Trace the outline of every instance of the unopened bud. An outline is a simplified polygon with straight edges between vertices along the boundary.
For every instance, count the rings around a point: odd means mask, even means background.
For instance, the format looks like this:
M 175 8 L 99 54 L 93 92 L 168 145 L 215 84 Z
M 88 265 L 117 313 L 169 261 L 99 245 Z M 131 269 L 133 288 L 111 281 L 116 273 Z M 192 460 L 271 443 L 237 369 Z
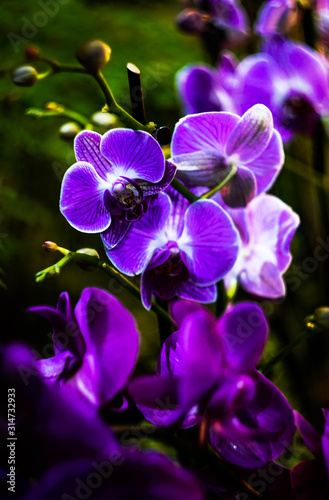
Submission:
M 20 66 L 13 72 L 12 79 L 13 83 L 19 86 L 23 86 L 28 87 L 32 86 L 37 82 L 38 78 L 38 74 L 35 68 L 31 66 Z
M 329 307 L 318 307 L 314 312 L 314 318 L 316 322 L 319 326 L 328 327 L 329 327 Z
M 78 249 L 76 253 L 78 253 L 95 257 L 100 258 L 98 253 L 95 249 L 87 248 Z M 83 261 L 78 261 L 77 259 L 76 263 L 80 268 L 86 271 L 90 271 L 94 270 L 95 266 L 89 265 L 87 262 Z
M 118 117 L 112 113 L 104 112 L 97 112 L 93 114 L 91 118 L 94 124 L 101 126 L 107 129 L 111 129 L 117 127 L 119 122 Z
M 49 110 L 56 111 L 60 112 L 64 110 L 63 106 L 62 106 L 55 102 L 49 102 L 45 104 L 45 109 Z
M 182 31 L 193 34 L 199 34 L 204 32 L 211 17 L 206 13 L 197 11 L 193 9 L 184 9 L 175 19 L 176 24 Z
M 27 60 L 34 60 L 38 59 L 40 52 L 39 48 L 35 46 L 30 45 L 25 48 L 25 56 Z
M 88 42 L 78 49 L 76 56 L 81 65 L 85 67 L 89 73 L 96 73 L 99 71 L 109 62 L 111 53 L 111 49 L 108 45 L 103 42 L 98 40 Z
M 74 122 L 69 122 L 62 125 L 59 130 L 59 134 L 61 138 L 65 140 L 72 141 L 81 130 L 81 128 Z
M 42 246 L 46 252 L 53 253 L 57 251 L 58 247 L 59 246 L 55 243 L 51 241 L 45 241 Z
M 98 253 L 95 249 L 87 248 L 82 248 L 76 251 L 78 252 L 75 253 L 78 253 L 93 256 L 99 258 L 100 258 L 99 254 Z

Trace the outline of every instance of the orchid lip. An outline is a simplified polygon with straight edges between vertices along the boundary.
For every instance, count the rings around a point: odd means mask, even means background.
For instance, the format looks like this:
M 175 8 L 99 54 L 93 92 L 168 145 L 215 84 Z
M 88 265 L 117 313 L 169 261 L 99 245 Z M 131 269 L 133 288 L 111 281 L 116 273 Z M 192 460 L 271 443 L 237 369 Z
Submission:
M 138 183 L 126 177 L 121 176 L 113 183 L 110 189 L 110 193 L 113 198 L 125 209 L 130 208 L 143 201 L 143 192 L 141 188 Z

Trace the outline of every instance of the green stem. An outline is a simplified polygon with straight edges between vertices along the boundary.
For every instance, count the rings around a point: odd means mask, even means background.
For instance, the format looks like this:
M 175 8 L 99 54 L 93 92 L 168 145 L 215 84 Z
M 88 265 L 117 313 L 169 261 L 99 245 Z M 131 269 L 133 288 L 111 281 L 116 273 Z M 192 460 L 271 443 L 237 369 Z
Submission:
M 139 287 L 133 283 L 117 270 L 98 257 L 93 255 L 84 254 L 79 252 L 73 252 L 69 251 L 61 260 L 54 265 L 47 268 L 41 271 L 36 274 L 36 282 L 41 282 L 55 275 L 59 274 L 62 268 L 71 262 L 83 263 L 100 269 L 108 275 L 114 278 L 136 297 L 140 300 L 141 296 Z M 177 326 L 171 317 L 164 309 L 154 302 L 152 301 L 151 310 L 168 322 L 169 322 L 175 326 Z
M 51 58 L 43 57 L 39 57 L 39 61 L 49 64 L 52 69 L 52 74 L 55 74 L 63 72 L 80 73 L 92 76 L 98 84 L 103 93 L 110 112 L 118 116 L 119 118 L 126 126 L 135 130 L 141 130 L 150 133 L 154 132 L 155 124 L 152 122 L 144 125 L 136 120 L 117 103 L 110 88 L 107 83 L 102 73 L 100 72 L 94 74 L 89 72 L 85 69 L 77 65 L 63 64 Z
M 150 133 L 154 132 L 155 124 L 151 122 L 145 125 L 142 124 L 136 120 L 117 103 L 110 88 L 107 83 L 102 73 L 100 72 L 92 75 L 96 81 L 103 92 L 108 107 L 110 112 L 116 114 L 124 124 L 131 128 L 135 130 L 140 130 L 145 131 Z
M 200 195 L 199 199 L 206 199 L 210 198 L 223 188 L 233 177 L 236 174 L 237 170 L 237 165 L 233 164 L 229 173 L 225 179 L 218 185 L 201 196 Z
M 59 62 L 54 59 L 42 56 L 38 58 L 39 61 L 44 62 L 49 65 L 52 69 L 54 74 L 55 73 L 66 72 L 88 74 L 88 73 L 83 67 L 76 65 L 67 64 L 63 64 Z
M 298 175 L 307 181 L 324 190 L 329 192 L 329 176 L 313 170 L 306 164 L 295 158 L 286 155 L 286 160 L 284 166 L 286 168 L 292 172 Z
M 286 358 L 297 345 L 304 341 L 309 339 L 313 335 L 321 331 L 314 323 L 310 323 L 302 333 L 298 336 L 290 343 L 278 352 L 280 353 L 275 356 L 259 370 L 265 375 L 270 372 L 275 365 L 279 362 Z
M 68 117 L 69 118 L 76 122 L 85 128 L 93 128 L 92 124 L 90 122 L 87 117 L 85 117 L 79 113 L 75 111 L 65 108 L 64 109 L 60 114 L 60 116 Z
M 175 177 L 171 183 L 171 186 L 190 202 L 192 203 L 197 202 L 199 198 L 195 195 L 183 184 L 176 178 Z
M 66 117 L 71 119 L 76 122 L 84 128 L 90 128 L 88 129 L 94 128 L 90 122 L 88 118 L 75 111 L 71 110 L 60 104 L 54 103 L 57 108 L 51 109 L 46 108 L 46 109 L 35 108 L 31 108 L 27 109 L 26 114 L 38 119 L 43 118 Z

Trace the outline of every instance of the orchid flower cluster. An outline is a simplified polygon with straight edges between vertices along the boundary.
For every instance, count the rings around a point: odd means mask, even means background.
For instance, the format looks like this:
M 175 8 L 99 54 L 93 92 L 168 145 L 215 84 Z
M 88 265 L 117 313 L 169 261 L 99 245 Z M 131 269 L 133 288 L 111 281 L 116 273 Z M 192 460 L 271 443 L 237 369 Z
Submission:
M 44 245 L 48 251 L 59 251 L 65 256 L 59 263 L 37 274 L 38 282 L 57 273 L 71 260 L 100 268 L 117 279 L 140 299 L 143 308 L 158 313 L 161 344 L 154 374 L 142 374 L 137 363 L 143 331 L 129 310 L 107 290 L 87 286 L 74 308 L 67 291 L 60 295 L 57 306 L 34 306 L 28 311 L 47 319 L 52 327 L 54 356 L 36 360 L 26 346 L 13 344 L 1 348 L 3 380 L 14 387 L 25 406 L 17 427 L 24 440 L 37 448 L 32 461 L 24 456 L 29 466 L 20 486 L 24 500 L 50 500 L 80 498 L 127 500 L 131 498 L 158 500 L 221 498 L 225 499 L 280 498 L 311 499 L 315 490 L 325 498 L 329 491 L 329 431 L 328 410 L 324 410 L 325 425 L 322 436 L 293 408 L 279 389 L 265 376 L 266 370 L 259 364 L 269 336 L 269 324 L 256 298 L 279 299 L 286 295 L 284 276 L 292 260 L 290 245 L 301 219 L 283 200 L 269 193 L 285 163 L 285 149 L 297 134 L 314 135 L 329 112 L 329 67 L 324 52 L 289 39 L 287 34 L 300 19 L 300 3 L 292 1 L 266 0 L 259 13 L 253 30 L 263 38 L 259 52 L 238 60 L 228 49 L 246 44 L 251 36 L 247 13 L 237 0 L 188 1 L 176 21 L 180 29 L 200 36 L 212 59 L 216 52 L 216 65 L 187 65 L 177 73 L 176 84 L 184 115 L 173 130 L 170 148 L 164 147 L 154 123 L 141 123 L 118 105 L 100 70 L 109 62 L 111 49 L 102 42 L 90 42 L 77 53 L 80 65 L 71 71 L 91 74 L 104 92 L 108 111 L 121 121 L 104 133 L 90 127 L 73 131 L 76 162 L 65 171 L 59 197 L 59 210 L 73 229 L 87 234 L 99 234 L 107 258 L 101 259 L 94 249 L 72 252 L 48 241 Z M 289 448 L 297 428 L 315 459 L 301 462 L 291 470 L 275 462 Z M 248 481 L 248 473 L 277 466 L 277 476 L 260 493 Z M 328 36 L 326 25 L 328 9 L 325 0 L 317 2 L 314 14 L 320 42 L 326 47 Z M 13 81 L 22 86 L 37 83 L 26 68 L 17 70 Z M 328 326 L 321 312 L 306 323 L 310 332 Z M 48 77 L 71 68 L 43 57 L 50 67 Z M 250 297 L 247 301 L 234 303 L 239 284 Z M 138 429 L 125 424 L 131 418 L 144 423 Z M 38 59 L 39 54 L 30 50 L 30 60 Z M 29 477 L 39 479 L 30 487 Z

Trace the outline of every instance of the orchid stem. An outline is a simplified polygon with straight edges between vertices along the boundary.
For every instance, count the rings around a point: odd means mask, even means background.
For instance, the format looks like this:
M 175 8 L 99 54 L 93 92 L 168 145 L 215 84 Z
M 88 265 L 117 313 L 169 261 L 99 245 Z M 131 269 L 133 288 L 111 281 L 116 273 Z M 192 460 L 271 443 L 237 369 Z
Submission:
M 199 198 L 195 195 L 183 184 L 176 178 L 174 178 L 170 185 L 191 203 L 197 202 Z
M 118 116 L 121 121 L 128 127 L 134 130 L 141 130 L 150 133 L 154 132 L 155 128 L 155 124 L 151 122 L 147 124 L 143 124 L 139 122 L 134 118 L 117 103 L 110 88 L 101 72 L 93 73 L 88 72 L 87 70 L 77 65 L 63 64 L 51 58 L 45 57 L 39 57 L 38 60 L 47 63 L 52 68 L 52 72 L 49 73 L 49 76 L 59 73 L 64 72 L 79 73 L 89 75 L 93 77 L 99 86 L 103 93 L 106 101 L 109 112 L 110 112 Z
M 311 321 L 307 323 L 305 330 L 299 335 L 290 343 L 286 346 L 275 356 L 260 369 L 260 372 L 265 375 L 269 373 L 276 364 L 286 358 L 297 345 L 304 341 L 309 339 L 312 335 L 319 333 L 321 330 L 316 324 Z
M 31 108 L 27 109 L 26 114 L 38 119 L 43 118 L 65 117 L 69 118 L 77 123 L 82 127 L 90 129 L 94 128 L 90 122 L 88 118 L 75 111 L 68 108 L 60 104 L 55 103 L 51 103 L 55 108 L 47 108 L 43 109 L 37 108 Z
M 117 103 L 112 92 L 105 79 L 102 73 L 98 71 L 98 73 L 92 75 L 96 81 L 103 92 L 106 100 L 107 106 L 109 108 L 109 112 L 116 114 L 122 122 L 130 128 L 136 130 L 140 130 L 151 133 L 155 130 L 155 124 L 151 122 L 145 125 L 142 124 L 136 120 Z
M 132 63 L 127 63 L 127 70 L 129 85 L 130 97 L 131 101 L 132 113 L 133 118 L 137 120 L 140 123 L 144 124 L 146 123 L 143 93 L 141 78 L 141 74 L 139 68 Z
M 59 247 L 62 254 L 64 249 L 68 253 L 58 262 L 54 265 L 47 268 L 41 271 L 36 274 L 36 282 L 41 282 L 60 273 L 61 269 L 69 263 L 72 262 L 83 263 L 100 269 L 108 275 L 114 278 L 136 297 L 140 300 L 141 296 L 139 287 L 133 283 L 117 270 L 98 257 L 96 256 L 78 252 L 73 252 Z M 150 309 L 169 323 L 177 326 L 171 317 L 164 309 L 154 302 L 153 301 Z
M 218 185 L 201 196 L 200 195 L 199 199 L 208 199 L 210 198 L 223 188 L 233 177 L 236 173 L 237 171 L 237 167 L 234 163 L 229 173 L 225 179 Z

